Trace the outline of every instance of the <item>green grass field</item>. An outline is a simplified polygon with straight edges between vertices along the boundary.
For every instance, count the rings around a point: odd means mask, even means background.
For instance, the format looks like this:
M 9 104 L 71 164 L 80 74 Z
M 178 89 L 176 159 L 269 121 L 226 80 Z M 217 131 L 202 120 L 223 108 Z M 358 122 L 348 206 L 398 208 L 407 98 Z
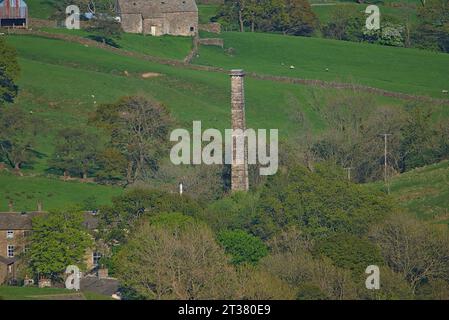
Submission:
M 105 296 L 98 294 L 90 292 L 79 292 L 79 293 L 67 290 L 68 289 L 47 288 L 29 287 L 18 287 L 0 286 L 0 300 L 70 300 L 74 299 L 79 300 L 113 300 L 109 296 Z
M 199 17 L 199 23 L 204 24 L 209 23 L 211 18 L 215 16 L 217 13 L 219 9 L 219 6 L 217 5 L 198 5 Z
M 53 4 L 51 0 L 27 0 L 26 2 L 28 6 L 29 11 L 29 15 L 33 18 L 42 19 L 49 19 L 55 10 Z
M 444 161 L 440 163 L 419 168 L 395 177 L 391 180 L 391 195 L 398 200 L 401 205 L 418 218 L 443 223 L 449 223 L 449 161 Z M 383 183 L 377 183 L 373 185 L 379 189 L 383 189 Z
M 123 33 L 119 38 L 114 40 L 121 49 L 140 53 L 157 57 L 179 60 L 183 60 L 189 53 L 192 47 L 192 39 L 188 37 L 174 36 L 168 36 L 168 35 L 157 37 L 147 36 L 139 34 L 135 34 Z M 94 35 L 86 30 L 70 30 L 63 28 L 43 28 L 40 30 L 51 33 L 74 35 L 82 37 L 88 37 Z
M 362 43 L 358 43 L 324 39 L 288 36 L 282 36 L 273 34 L 228 32 L 221 35 L 225 42 L 226 51 L 216 47 L 200 47 L 200 57 L 194 62 L 198 64 L 217 66 L 229 69 L 236 67 L 241 67 L 249 71 L 265 74 L 313 79 L 331 80 L 356 83 L 394 91 L 438 97 L 444 97 L 442 91 L 449 88 L 449 55 L 414 49 L 391 47 Z
M 22 177 L 18 177 L 11 174 L 0 173 L 0 211 L 8 211 L 8 204 L 11 199 L 14 204 L 14 210 L 19 211 L 29 211 L 36 210 L 38 201 L 43 201 L 44 209 L 50 211 L 75 206 L 83 206 L 86 200 L 92 197 L 97 205 L 110 204 L 111 198 L 122 193 L 124 189 L 117 187 L 103 186 L 91 183 L 82 183 L 73 181 L 67 182 L 56 179 L 41 177 L 32 177 L 28 176 Z

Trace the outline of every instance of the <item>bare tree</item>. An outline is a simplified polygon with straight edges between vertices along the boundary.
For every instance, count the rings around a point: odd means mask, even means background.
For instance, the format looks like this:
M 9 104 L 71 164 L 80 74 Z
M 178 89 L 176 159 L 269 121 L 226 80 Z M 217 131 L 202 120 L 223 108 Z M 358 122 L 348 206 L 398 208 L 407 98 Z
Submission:
M 387 263 L 393 271 L 400 273 L 406 278 L 415 292 L 418 286 L 426 280 L 442 279 L 447 281 L 449 270 L 449 234 L 446 229 L 439 229 L 436 227 L 414 219 L 403 214 L 399 214 L 392 217 L 382 225 L 375 228 L 372 233 L 372 237 L 380 246 L 385 259 Z
M 232 266 L 228 265 L 228 260 L 223 251 L 215 241 L 212 232 L 205 226 L 194 223 L 182 228 L 164 228 L 145 223 L 135 234 L 129 242 L 118 255 L 117 259 L 118 265 L 117 269 L 118 277 L 123 284 L 132 288 L 139 294 L 148 299 L 180 299 L 184 300 L 199 299 L 227 299 L 235 297 L 236 287 L 236 273 Z

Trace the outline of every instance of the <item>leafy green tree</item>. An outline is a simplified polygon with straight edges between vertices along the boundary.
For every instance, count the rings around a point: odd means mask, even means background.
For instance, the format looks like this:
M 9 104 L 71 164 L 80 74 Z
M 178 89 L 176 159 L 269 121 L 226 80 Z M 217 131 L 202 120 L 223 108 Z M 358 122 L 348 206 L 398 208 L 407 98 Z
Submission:
M 237 1 L 225 0 L 223 5 L 219 13 L 219 18 L 223 19 L 229 26 L 236 25 L 242 33 L 248 25 L 252 31 L 283 32 L 284 34 L 303 35 L 310 35 L 317 26 L 317 19 L 308 2 L 304 0 L 271 0 L 267 1 L 255 0 L 241 0 Z
M 30 164 L 39 153 L 33 147 L 36 134 L 39 126 L 31 114 L 27 114 L 20 108 L 16 106 L 6 106 L 0 113 L 0 160 L 8 164 L 19 173 L 24 164 Z
M 445 52 L 449 52 L 449 0 L 426 0 L 424 4 L 418 10 L 418 16 L 419 24 L 414 36 L 414 40 L 418 46 L 430 49 L 439 50 Z
M 264 239 L 289 226 L 297 226 L 306 232 L 318 238 L 325 237 L 338 232 L 344 232 L 356 235 L 364 235 L 368 230 L 368 226 L 372 223 L 380 221 L 392 210 L 393 206 L 392 202 L 382 194 L 372 192 L 361 186 L 349 183 L 342 173 L 336 174 L 325 165 L 316 165 L 314 173 L 301 166 L 293 166 L 288 172 L 279 174 L 268 180 L 260 195 L 259 206 L 256 214 L 253 218 L 249 229 Z
M 182 196 L 158 190 L 138 189 L 134 189 L 122 195 L 117 197 L 112 200 L 112 206 L 108 206 L 101 208 L 99 216 L 104 232 L 103 238 L 112 243 L 122 243 L 126 242 L 128 232 L 137 226 L 139 222 L 142 218 L 155 215 L 166 212 L 178 212 L 192 217 L 202 210 L 200 206 L 193 200 L 186 196 Z
M 84 130 L 76 128 L 65 128 L 67 129 L 60 130 L 57 135 L 55 150 L 52 159 L 48 162 L 51 168 L 64 172 L 65 175 L 72 174 L 87 179 L 88 175 L 93 173 L 98 169 L 97 160 L 100 146 L 99 145 L 99 139 L 97 135 L 89 133 Z
M 379 250 L 374 244 L 366 239 L 347 234 L 340 234 L 321 240 L 316 244 L 315 252 L 331 259 L 336 266 L 351 270 L 357 278 L 361 278 L 365 276 L 364 273 L 367 266 L 372 265 L 383 265 L 384 263 L 383 259 Z
M 162 156 L 162 153 L 168 149 L 168 138 L 169 130 L 173 122 L 167 109 L 162 105 L 156 102 L 143 97 L 125 97 L 115 103 L 102 105 L 98 107 L 90 121 L 106 131 L 110 138 L 109 148 L 112 148 L 122 155 L 121 160 L 126 159 L 126 182 L 129 184 L 139 181 L 144 181 L 150 177 L 158 168 L 158 162 Z
M 18 91 L 18 87 L 15 83 L 19 75 L 20 69 L 17 59 L 17 54 L 15 49 L 6 44 L 5 40 L 2 38 L 0 38 L 0 106 L 5 102 L 12 102 L 16 96 Z
M 322 31 L 324 36 L 330 38 L 341 40 L 352 41 L 361 41 L 363 34 L 363 27 L 365 23 L 364 16 L 353 7 L 349 6 L 337 5 L 331 12 L 331 17 L 328 23 L 322 27 Z
M 89 37 L 96 41 L 116 47 L 120 47 L 114 40 L 120 38 L 122 31 L 121 24 L 114 20 L 102 18 L 96 18 L 98 19 L 93 19 L 92 24 L 86 30 L 94 34 Z
M 400 146 L 401 160 L 400 165 L 402 171 L 407 171 L 411 169 L 433 163 L 438 161 L 438 147 L 435 140 L 437 133 L 431 122 L 431 112 L 418 108 L 411 112 L 409 119 L 402 129 L 402 138 Z
M 267 246 L 258 238 L 242 230 L 236 230 L 234 231 L 225 231 L 221 232 L 218 236 L 218 240 L 220 244 L 224 247 L 225 251 L 232 256 L 232 263 L 236 265 L 248 263 L 249 264 L 257 264 L 259 260 L 268 254 Z
M 85 268 L 85 264 L 84 257 L 89 246 L 92 245 L 92 239 L 83 226 L 83 213 L 74 211 L 60 211 L 33 218 L 33 233 L 30 241 L 31 245 L 28 254 L 30 263 L 30 267 L 36 275 L 44 275 L 57 280 L 68 265 L 77 265 L 81 269 Z

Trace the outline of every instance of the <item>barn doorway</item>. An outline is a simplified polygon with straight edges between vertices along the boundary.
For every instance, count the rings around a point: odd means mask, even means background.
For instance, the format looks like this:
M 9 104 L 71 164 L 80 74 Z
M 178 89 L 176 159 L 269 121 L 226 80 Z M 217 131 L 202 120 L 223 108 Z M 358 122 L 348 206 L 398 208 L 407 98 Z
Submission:
M 152 36 L 156 36 L 156 26 L 151 26 L 150 31 Z
M 26 27 L 26 19 L 0 19 L 0 27 Z

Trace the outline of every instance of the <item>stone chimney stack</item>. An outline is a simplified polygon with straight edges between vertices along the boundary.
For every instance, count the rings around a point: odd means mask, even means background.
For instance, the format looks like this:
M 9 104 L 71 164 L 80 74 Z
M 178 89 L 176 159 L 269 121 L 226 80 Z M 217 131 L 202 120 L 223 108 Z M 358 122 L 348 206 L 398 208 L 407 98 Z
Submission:
M 232 117 L 232 128 L 233 132 L 232 137 L 232 172 L 231 185 L 232 191 L 249 191 L 248 168 L 248 161 L 247 163 L 248 149 L 247 142 L 243 134 L 246 129 L 245 109 L 244 86 L 244 74 L 243 70 L 231 70 L 230 77 L 231 75 L 231 95 Z M 244 141 L 244 150 L 243 154 L 237 154 L 236 149 L 236 141 Z M 239 133 L 234 130 L 241 130 Z

